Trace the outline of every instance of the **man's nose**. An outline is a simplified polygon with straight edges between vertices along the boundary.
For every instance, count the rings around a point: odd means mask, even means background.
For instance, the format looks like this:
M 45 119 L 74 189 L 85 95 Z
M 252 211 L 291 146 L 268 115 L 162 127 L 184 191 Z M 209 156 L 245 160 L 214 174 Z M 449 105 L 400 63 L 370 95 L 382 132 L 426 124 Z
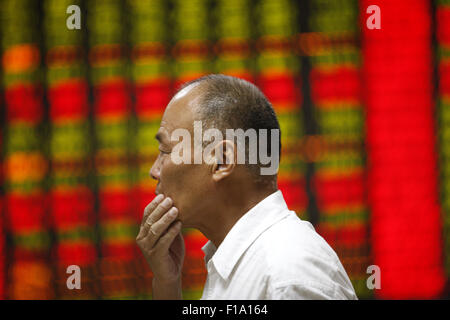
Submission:
M 157 159 L 152 166 L 149 172 L 151 177 L 156 180 L 159 180 L 160 176 L 159 159 Z

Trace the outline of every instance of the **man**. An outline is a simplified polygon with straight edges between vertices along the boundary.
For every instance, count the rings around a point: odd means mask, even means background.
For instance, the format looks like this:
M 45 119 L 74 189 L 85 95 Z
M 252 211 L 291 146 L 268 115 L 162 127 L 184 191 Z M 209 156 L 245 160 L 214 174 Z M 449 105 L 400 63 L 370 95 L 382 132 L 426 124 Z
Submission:
M 154 274 L 153 285 L 153 299 L 181 299 L 181 273 L 184 256 L 184 243 L 180 232 L 182 226 L 197 228 L 210 240 L 203 248 L 208 274 L 202 299 L 356 299 L 353 287 L 335 252 L 314 230 L 311 224 L 298 218 L 295 212 L 289 210 L 277 185 L 277 173 L 262 174 L 264 168 L 272 164 L 251 163 L 256 151 L 250 144 L 256 138 L 250 134 L 243 137 L 245 141 L 225 138 L 206 141 L 213 148 L 205 148 L 205 141 L 197 143 L 198 123 L 205 129 L 217 130 L 225 135 L 227 129 L 239 129 L 255 133 L 260 148 L 279 158 L 279 134 L 275 145 L 272 133 L 279 133 L 279 124 L 271 104 L 257 87 L 247 81 L 223 75 L 209 75 L 189 83 L 172 98 L 165 111 L 156 137 L 159 143 L 159 155 L 150 171 L 151 176 L 158 181 L 155 199 L 146 207 L 137 241 Z M 185 162 L 178 162 L 180 141 L 174 138 L 180 130 L 189 134 L 190 139 L 182 151 Z M 243 149 L 247 157 L 245 162 L 239 162 L 239 153 Z M 193 161 L 199 153 L 203 153 L 203 161 Z M 246 137 L 250 143 L 245 144 Z

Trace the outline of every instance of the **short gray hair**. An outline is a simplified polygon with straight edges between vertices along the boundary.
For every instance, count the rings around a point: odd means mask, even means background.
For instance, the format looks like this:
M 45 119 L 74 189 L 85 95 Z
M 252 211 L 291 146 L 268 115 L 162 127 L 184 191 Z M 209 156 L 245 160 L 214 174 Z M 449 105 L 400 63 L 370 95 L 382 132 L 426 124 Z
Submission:
M 197 110 L 202 121 L 204 129 L 212 128 L 216 128 L 220 130 L 225 137 L 225 129 L 242 129 L 245 131 L 249 129 L 255 129 L 258 135 L 259 142 L 259 129 L 266 129 L 270 132 L 271 129 L 280 129 L 279 123 L 272 105 L 258 87 L 248 81 L 235 77 L 219 74 L 210 74 L 186 83 L 180 89 L 180 90 L 194 84 L 200 84 L 206 87 L 200 98 L 200 103 Z M 258 183 L 276 182 L 276 175 L 260 175 L 261 164 L 250 164 L 246 163 L 246 165 L 253 174 Z M 271 151 L 270 135 L 267 135 L 267 152 L 271 155 Z M 281 149 L 281 131 L 280 134 L 278 149 L 278 159 L 280 159 Z M 248 144 L 246 144 L 246 153 L 248 156 Z M 246 155 L 246 159 L 250 158 Z

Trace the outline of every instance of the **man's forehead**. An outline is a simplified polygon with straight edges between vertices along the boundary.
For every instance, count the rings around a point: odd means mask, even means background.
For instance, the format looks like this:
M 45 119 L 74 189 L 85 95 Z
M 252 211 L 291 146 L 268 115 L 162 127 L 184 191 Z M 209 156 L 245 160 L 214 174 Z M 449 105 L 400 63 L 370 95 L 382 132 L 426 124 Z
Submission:
M 199 97 L 196 89 L 199 83 L 193 83 L 180 90 L 170 101 L 163 115 L 157 135 L 157 138 L 160 142 L 162 138 L 170 137 L 170 133 L 177 128 L 185 128 L 189 130 L 193 127 L 194 116 L 196 100 Z
M 192 114 L 196 107 L 199 98 L 201 94 L 199 88 L 198 83 L 194 83 L 182 89 L 173 97 L 167 106 L 163 116 L 163 119 L 174 114 L 176 115 L 176 118 L 183 119 L 187 115 L 186 113 Z
M 172 99 L 173 100 L 180 99 L 184 97 L 193 89 L 199 85 L 199 82 L 196 82 L 186 86 L 176 93 Z

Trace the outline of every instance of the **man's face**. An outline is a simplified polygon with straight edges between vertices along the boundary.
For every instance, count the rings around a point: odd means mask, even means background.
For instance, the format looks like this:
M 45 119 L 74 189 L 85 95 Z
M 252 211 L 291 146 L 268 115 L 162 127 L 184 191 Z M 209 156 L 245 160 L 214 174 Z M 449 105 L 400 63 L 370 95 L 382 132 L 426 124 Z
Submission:
M 178 219 L 183 222 L 184 227 L 193 227 L 197 225 L 203 210 L 202 206 L 205 205 L 204 197 L 208 190 L 210 181 L 208 171 L 208 166 L 205 164 L 175 164 L 171 158 L 171 152 L 178 141 L 171 141 L 171 135 L 173 131 L 180 128 L 187 129 L 193 138 L 193 125 L 195 113 L 195 109 L 201 90 L 198 85 L 191 85 L 179 92 L 171 101 L 168 105 L 165 111 L 156 137 L 159 143 L 159 154 L 150 171 L 150 175 L 158 181 L 156 189 L 156 194 L 162 194 L 166 197 L 170 197 L 179 211 Z M 193 146 L 193 140 L 190 145 Z

